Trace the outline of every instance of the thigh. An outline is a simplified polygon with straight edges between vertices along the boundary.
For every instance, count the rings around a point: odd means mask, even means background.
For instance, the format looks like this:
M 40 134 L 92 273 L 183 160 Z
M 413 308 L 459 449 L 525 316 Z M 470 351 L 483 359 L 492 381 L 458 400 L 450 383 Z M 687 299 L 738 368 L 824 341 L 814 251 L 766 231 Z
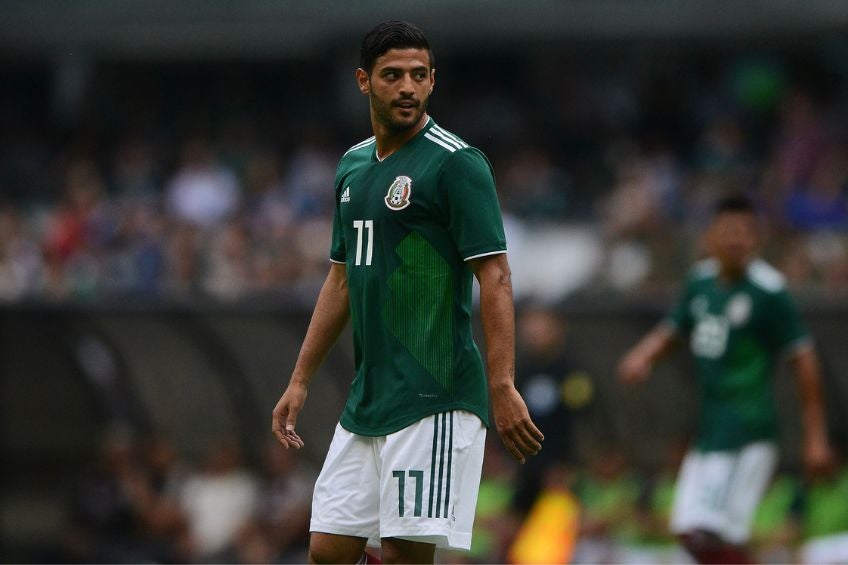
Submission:
M 753 515 L 775 467 L 777 451 L 773 444 L 766 442 L 759 442 L 734 451 L 709 452 L 703 453 L 692 451 L 687 455 L 681 468 L 672 516 L 672 529 L 676 534 L 698 529 L 709 531 L 731 544 L 744 543 L 749 537 Z
M 355 435 L 338 425 L 322 469 L 314 486 L 310 532 L 314 532 L 361 538 L 366 538 L 371 545 L 379 545 L 379 513 L 380 481 L 375 446 L 381 439 Z
M 478 417 L 466 411 L 452 411 L 427 417 L 404 429 L 388 436 L 382 450 L 380 517 L 380 538 L 395 538 L 436 544 L 436 546 L 464 549 L 470 548 L 471 532 L 479 487 L 486 430 Z
M 732 469 L 734 458 L 731 452 L 701 452 L 691 449 L 684 459 L 678 477 L 671 519 L 671 530 L 678 534 L 696 530 L 705 530 L 719 534 L 723 530 L 725 521 L 724 516 L 723 501 Z
M 754 514 L 772 477 L 777 464 L 777 447 L 769 442 L 758 442 L 742 448 L 738 454 L 729 481 L 726 499 L 726 522 L 723 534 L 726 541 L 737 544 L 746 542 L 749 538 Z

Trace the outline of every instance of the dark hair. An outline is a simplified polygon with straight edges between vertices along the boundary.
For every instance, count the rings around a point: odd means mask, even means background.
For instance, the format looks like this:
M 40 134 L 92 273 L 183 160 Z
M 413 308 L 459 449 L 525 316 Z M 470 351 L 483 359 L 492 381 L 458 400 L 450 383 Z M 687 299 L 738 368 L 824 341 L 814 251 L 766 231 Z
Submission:
M 738 193 L 734 193 L 725 196 L 719 199 L 715 205 L 714 210 L 714 215 L 718 215 L 727 212 L 735 212 L 746 213 L 756 215 L 757 209 L 753 200 L 744 194 Z
M 429 56 L 431 69 L 434 68 L 434 56 L 427 39 L 422 31 L 413 24 L 403 21 L 386 21 L 376 26 L 365 35 L 362 42 L 360 53 L 360 67 L 370 74 L 377 58 L 394 48 L 402 49 L 407 48 L 427 49 Z

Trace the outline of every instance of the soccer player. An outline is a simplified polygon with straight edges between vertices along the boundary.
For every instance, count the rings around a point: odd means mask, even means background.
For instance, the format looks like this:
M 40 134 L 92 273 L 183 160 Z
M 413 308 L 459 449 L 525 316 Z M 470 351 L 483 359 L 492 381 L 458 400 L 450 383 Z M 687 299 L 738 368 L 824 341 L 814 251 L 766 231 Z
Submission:
M 781 354 L 788 356 L 799 384 L 804 428 L 804 462 L 810 474 L 826 470 L 833 457 L 827 437 L 821 390 L 819 363 L 811 340 L 800 319 L 781 274 L 755 255 L 758 245 L 758 227 L 754 204 L 744 196 L 732 195 L 719 200 L 705 239 L 711 256 L 693 267 L 679 302 L 667 320 L 651 331 L 620 360 L 619 376 L 626 384 L 646 380 L 655 362 L 680 338 L 687 337 L 695 360 L 702 398 L 697 437 L 682 463 L 670 526 L 695 559 L 703 563 L 750 563 L 745 545 L 750 535 L 753 514 L 778 461 L 775 440 L 777 421 L 771 379 L 773 368 Z
M 491 165 L 481 152 L 435 123 L 426 110 L 435 82 L 432 51 L 424 34 L 410 23 L 391 21 L 378 25 L 364 36 L 356 79 L 360 91 L 369 98 L 373 136 L 351 147 L 340 159 L 335 184 L 335 213 L 329 273 L 322 288 L 288 386 L 273 411 L 272 429 L 283 446 L 297 448 L 304 445 L 294 426 L 306 399 L 308 382 L 350 319 L 353 330 L 356 372 L 347 401 L 314 490 L 309 557 L 311 562 L 353 563 L 362 557 L 366 545 L 381 545 L 384 562 L 433 563 L 435 547 L 469 548 L 481 469 L 490 397 L 497 431 L 509 452 L 520 462 L 541 449 L 542 438 L 514 384 L 514 310 L 505 239 Z M 471 333 L 472 273 L 479 280 L 482 323 L 486 344 L 486 372 Z

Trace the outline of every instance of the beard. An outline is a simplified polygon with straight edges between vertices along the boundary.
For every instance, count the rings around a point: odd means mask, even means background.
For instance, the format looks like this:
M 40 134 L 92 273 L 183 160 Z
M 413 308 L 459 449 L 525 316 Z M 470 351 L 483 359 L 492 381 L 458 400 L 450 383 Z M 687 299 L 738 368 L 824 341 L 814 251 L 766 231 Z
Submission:
M 392 132 L 399 133 L 410 129 L 418 124 L 427 107 L 427 100 L 420 100 L 406 99 L 403 101 L 415 101 L 417 105 L 409 109 L 410 114 L 407 116 L 397 116 L 397 107 L 393 105 L 395 101 L 387 102 L 371 94 L 369 96 L 371 107 L 378 122 Z

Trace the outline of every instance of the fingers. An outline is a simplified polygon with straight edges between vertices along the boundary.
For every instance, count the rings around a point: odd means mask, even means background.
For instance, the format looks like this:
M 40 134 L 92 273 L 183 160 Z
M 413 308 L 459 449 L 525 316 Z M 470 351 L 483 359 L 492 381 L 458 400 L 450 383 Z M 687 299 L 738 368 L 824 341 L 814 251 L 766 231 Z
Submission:
M 272 432 L 280 444 L 287 448 L 292 447 L 296 449 L 303 448 L 304 442 L 295 431 L 296 415 L 293 410 L 288 409 L 284 406 L 278 406 L 274 411 L 272 417 Z
M 502 441 L 507 449 L 517 461 L 524 463 L 526 455 L 535 455 L 541 449 L 544 436 L 531 420 L 525 403 L 515 388 L 512 386 L 493 389 L 492 401 L 496 427 Z
M 526 455 L 536 455 L 541 449 L 544 436 L 534 423 L 529 420 L 519 422 L 515 425 L 499 431 L 502 441 L 507 449 L 517 461 L 524 464 Z
M 272 431 L 279 443 L 286 448 L 291 448 L 299 449 L 304 446 L 304 442 L 296 432 L 293 426 L 288 426 L 284 430 L 279 424 L 276 418 L 272 424 Z
M 304 442 L 300 437 L 295 431 L 293 427 L 291 429 L 287 429 L 284 434 L 284 437 L 288 440 L 290 447 L 294 447 L 295 449 L 299 449 L 304 446 Z
M 541 441 L 542 440 L 541 433 L 530 421 L 527 425 L 523 426 L 515 431 L 513 441 L 520 450 L 525 454 L 534 455 L 538 453 L 542 448 Z
M 805 471 L 808 478 L 829 477 L 835 469 L 835 462 L 831 452 L 827 446 L 818 446 L 808 451 L 805 456 Z
M 541 431 L 532 421 L 528 420 L 526 423 L 525 429 L 528 434 L 532 440 L 536 441 L 539 445 L 539 449 L 541 449 L 541 444 L 544 440 L 544 435 Z
M 619 380 L 625 384 L 633 384 L 643 380 L 643 372 L 640 368 L 631 363 L 623 363 L 618 369 L 618 374 Z
M 619 379 L 622 383 L 627 385 L 639 383 L 646 380 L 650 372 L 650 365 L 648 361 L 637 355 L 629 354 L 621 360 L 617 367 L 617 374 Z
M 512 441 L 507 439 L 502 436 L 502 441 L 504 445 L 509 452 L 519 463 L 524 464 L 525 462 L 525 457 Z
M 304 442 L 295 431 L 297 418 L 306 398 L 306 387 L 301 385 L 290 384 L 277 403 L 272 413 L 272 432 L 280 444 L 287 448 L 291 447 L 297 449 L 303 448 Z
M 280 444 L 286 448 L 289 448 L 290 446 L 288 439 L 284 433 L 279 429 L 274 429 L 273 432 L 276 438 Z

